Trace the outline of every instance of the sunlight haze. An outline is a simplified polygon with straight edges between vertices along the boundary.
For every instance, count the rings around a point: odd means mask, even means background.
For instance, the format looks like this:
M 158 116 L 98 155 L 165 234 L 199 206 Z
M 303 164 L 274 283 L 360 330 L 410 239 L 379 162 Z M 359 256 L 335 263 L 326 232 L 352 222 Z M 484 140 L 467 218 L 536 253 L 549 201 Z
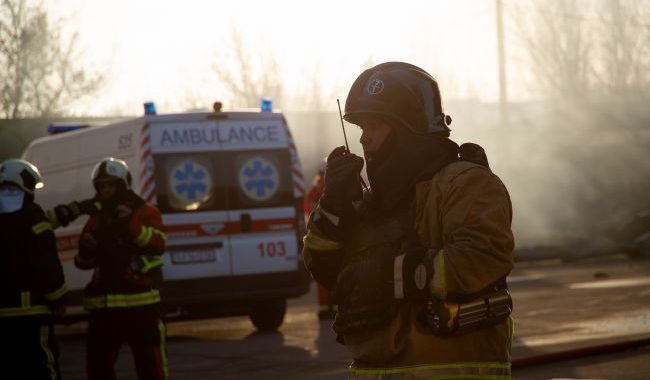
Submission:
M 277 60 L 284 88 L 283 109 L 300 109 L 301 93 L 317 82 L 326 97 L 335 96 L 344 99 L 350 84 L 366 65 L 392 60 L 406 61 L 421 66 L 437 78 L 447 98 L 473 98 L 490 101 L 498 99 L 494 2 L 485 0 L 441 1 L 335 1 L 321 2 L 269 1 L 155 1 L 48 0 L 47 4 L 55 19 L 70 20 L 65 31 L 78 33 L 83 60 L 105 73 L 106 83 L 98 97 L 78 103 L 72 112 L 94 114 L 139 113 L 142 101 L 157 101 L 161 112 L 178 111 L 193 105 L 209 106 L 213 100 L 221 99 L 227 107 L 227 96 L 213 69 L 214 65 L 227 58 L 232 45 L 232 30 L 239 31 L 245 49 L 254 57 L 270 56 Z

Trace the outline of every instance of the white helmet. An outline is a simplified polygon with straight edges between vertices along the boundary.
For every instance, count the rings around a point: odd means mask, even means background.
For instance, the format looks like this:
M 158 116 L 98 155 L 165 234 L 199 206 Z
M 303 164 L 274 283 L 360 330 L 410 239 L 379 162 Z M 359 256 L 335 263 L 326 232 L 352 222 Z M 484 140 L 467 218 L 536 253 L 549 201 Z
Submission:
M 33 195 L 35 189 L 39 189 L 44 186 L 42 178 L 36 166 L 22 159 L 8 159 L 1 163 L 0 164 L 0 184 L 7 183 L 12 183 L 19 187 L 26 192 Z
M 125 161 L 111 157 L 109 157 L 99 162 L 94 168 L 92 172 L 91 177 L 94 186 L 96 187 L 98 183 L 107 180 L 121 180 L 124 184 L 126 189 L 130 189 L 131 185 L 131 174 Z

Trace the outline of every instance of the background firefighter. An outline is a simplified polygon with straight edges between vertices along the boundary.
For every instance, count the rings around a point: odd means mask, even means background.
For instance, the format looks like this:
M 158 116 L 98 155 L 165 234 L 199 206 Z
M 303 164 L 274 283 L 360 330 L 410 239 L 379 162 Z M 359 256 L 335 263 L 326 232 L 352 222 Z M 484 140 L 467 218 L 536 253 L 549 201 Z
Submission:
M 165 347 L 165 327 L 161 318 L 159 287 L 161 280 L 161 255 L 164 251 L 166 236 L 162 229 L 161 215 L 156 207 L 147 203 L 130 189 L 131 175 L 125 161 L 108 157 L 95 166 L 92 175 L 92 181 L 101 204 L 101 210 L 89 219 L 82 230 L 79 253 L 75 258 L 75 265 L 81 269 L 94 269 L 92 280 L 84 290 L 84 306 L 90 313 L 87 338 L 87 374 L 90 379 L 115 379 L 114 365 L 122 344 L 129 344 L 133 353 L 139 379 L 167 379 L 167 355 Z
M 505 279 L 513 267 L 512 252 L 514 241 L 511 230 L 512 209 L 507 190 L 498 177 L 491 172 L 484 151 L 477 144 L 464 144 L 460 147 L 448 138 L 451 118 L 444 114 L 437 82 L 425 71 L 408 63 L 388 62 L 364 71 L 352 85 L 346 102 L 344 119 L 362 128 L 361 140 L 371 189 L 362 193 L 359 175 L 365 161 L 342 147 L 337 148 L 328 156 L 324 194 L 309 221 L 304 250 L 305 262 L 315 279 L 334 290 L 339 309 L 333 326 L 338 340 L 352 352 L 354 360 L 350 368 L 350 377 L 356 379 L 405 378 L 414 379 L 435 378 L 510 379 L 512 324 L 509 316 L 512 306 Z
M 58 363 L 58 348 L 54 335 L 52 323 L 52 312 L 63 313 L 67 290 L 62 267 L 57 254 L 56 243 L 52 228 L 40 206 L 34 202 L 34 190 L 43 186 L 41 177 L 36 167 L 28 162 L 20 159 L 9 159 L 0 164 L 0 239 L 2 246 L 0 253 L 0 335 L 2 339 L 0 346 L 0 367 L 4 377 L 27 379 L 60 379 Z
M 324 177 L 326 165 L 326 160 L 323 160 L 312 182 L 312 186 L 307 193 L 304 200 L 304 213 L 307 223 L 310 215 L 316 208 L 324 190 Z M 323 285 L 317 282 L 317 300 L 319 307 L 318 316 L 319 320 L 326 320 L 334 318 L 336 311 L 336 307 L 330 291 Z

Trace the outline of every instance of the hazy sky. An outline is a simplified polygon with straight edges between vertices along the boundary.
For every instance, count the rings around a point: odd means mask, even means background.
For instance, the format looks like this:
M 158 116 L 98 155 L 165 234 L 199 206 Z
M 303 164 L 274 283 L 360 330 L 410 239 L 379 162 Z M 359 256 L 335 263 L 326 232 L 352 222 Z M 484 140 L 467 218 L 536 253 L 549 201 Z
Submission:
M 424 68 L 437 78 L 446 97 L 472 97 L 489 101 L 497 99 L 496 38 L 494 0 L 419 0 L 384 1 L 372 0 L 289 1 L 113 0 L 45 0 L 54 17 L 68 19 L 67 30 L 79 32 L 79 46 L 84 52 L 83 59 L 91 69 L 103 69 L 107 78 L 106 87 L 91 101 L 78 106 L 78 113 L 110 114 L 115 112 L 140 113 L 142 101 L 153 100 L 167 111 L 178 111 L 190 100 L 207 106 L 214 100 L 227 97 L 211 67 L 229 55 L 233 26 L 241 33 L 246 49 L 261 56 L 272 55 L 279 63 L 287 94 L 295 95 L 313 85 L 307 78 L 316 77 L 326 91 L 342 99 L 347 95 L 347 90 L 366 62 L 378 63 L 390 60 L 408 61 Z

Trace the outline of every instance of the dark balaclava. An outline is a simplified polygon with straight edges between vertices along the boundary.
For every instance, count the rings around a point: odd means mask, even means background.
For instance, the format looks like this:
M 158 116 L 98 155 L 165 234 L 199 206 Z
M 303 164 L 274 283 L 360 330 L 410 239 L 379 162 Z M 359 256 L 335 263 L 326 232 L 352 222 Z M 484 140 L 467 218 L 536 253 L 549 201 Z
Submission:
M 440 169 L 458 158 L 458 145 L 445 136 L 435 135 L 424 136 L 414 135 L 404 128 L 399 126 L 393 126 L 391 132 L 371 161 L 367 165 L 367 172 L 373 195 L 380 206 L 385 211 L 391 211 L 412 201 L 415 194 L 415 183 L 429 179 Z
M 351 123 L 359 124 L 363 118 L 378 118 L 392 127 L 391 132 L 366 168 L 372 191 L 382 210 L 389 212 L 413 200 L 415 183 L 430 178 L 444 166 L 458 159 L 458 146 L 448 138 L 451 118 L 444 114 L 439 88 L 434 78 L 419 67 L 403 62 L 387 62 L 366 70 L 356 79 L 351 88 L 346 101 L 344 118 Z

